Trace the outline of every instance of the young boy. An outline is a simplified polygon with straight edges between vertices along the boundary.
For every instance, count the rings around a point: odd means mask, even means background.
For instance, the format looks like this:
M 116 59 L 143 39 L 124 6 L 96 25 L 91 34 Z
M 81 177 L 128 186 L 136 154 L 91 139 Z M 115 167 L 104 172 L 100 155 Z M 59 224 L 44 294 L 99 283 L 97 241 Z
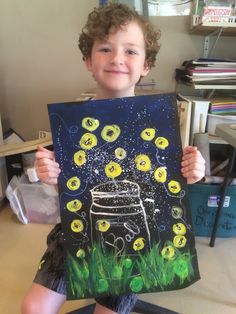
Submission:
M 147 75 L 154 64 L 159 47 L 158 43 L 159 31 L 155 31 L 152 26 L 134 11 L 122 4 L 111 4 L 104 7 L 96 9 L 89 14 L 87 23 L 82 31 L 79 41 L 79 45 L 86 66 L 96 81 L 97 86 L 95 99 L 102 99 L 135 96 L 135 85 L 141 78 Z M 22 314 L 46 314 L 57 313 L 60 308 L 66 300 L 65 277 L 63 266 L 61 226 L 57 225 L 48 236 L 48 248 L 40 263 L 39 269 L 33 283 L 22 304 Z M 46 149 L 39 147 L 36 157 L 35 165 L 38 176 L 41 181 L 50 184 L 56 184 L 60 172 L 59 165 L 55 162 L 54 153 Z M 182 173 L 189 183 L 195 183 L 204 176 L 205 162 L 197 148 L 188 146 L 183 150 Z M 128 295 L 115 298 L 98 298 L 94 314 L 110 314 L 115 313 L 128 314 L 136 301 L 136 295 Z

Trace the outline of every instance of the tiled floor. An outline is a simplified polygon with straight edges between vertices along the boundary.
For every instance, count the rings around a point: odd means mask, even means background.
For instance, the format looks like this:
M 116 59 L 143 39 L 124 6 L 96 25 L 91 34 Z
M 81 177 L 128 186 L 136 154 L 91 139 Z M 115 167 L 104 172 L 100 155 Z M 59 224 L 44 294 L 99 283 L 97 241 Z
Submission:
M 182 314 L 236 314 L 236 308 L 236 238 L 217 239 L 215 248 L 208 247 L 209 238 L 198 238 L 196 239 L 201 276 L 201 280 L 190 287 L 179 291 L 157 293 L 140 295 L 140 298 L 145 300 L 173 310 Z M 46 235 L 53 226 L 47 225 L 39 225 L 33 224 L 23 225 L 18 221 L 8 206 L 0 209 L 0 285 L 1 289 L 0 304 L 0 313 L 5 314 L 16 314 L 20 313 L 20 302 L 25 292 L 30 285 L 38 264 L 40 258 L 45 248 Z M 68 312 L 92 302 L 92 300 L 85 300 L 83 301 L 66 302 L 59 314 Z

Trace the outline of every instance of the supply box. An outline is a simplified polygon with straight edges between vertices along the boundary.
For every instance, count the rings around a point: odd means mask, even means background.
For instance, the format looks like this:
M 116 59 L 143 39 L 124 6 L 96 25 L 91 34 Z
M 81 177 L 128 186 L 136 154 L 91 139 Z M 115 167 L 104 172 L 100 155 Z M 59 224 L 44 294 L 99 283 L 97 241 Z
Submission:
M 189 192 L 190 208 L 191 206 L 193 224 L 194 230 L 196 236 L 203 236 L 210 237 L 215 219 L 216 211 L 217 211 L 220 198 L 220 185 L 194 184 L 188 186 Z M 227 187 L 222 213 L 216 235 L 218 237 L 231 237 L 236 236 L 236 185 Z

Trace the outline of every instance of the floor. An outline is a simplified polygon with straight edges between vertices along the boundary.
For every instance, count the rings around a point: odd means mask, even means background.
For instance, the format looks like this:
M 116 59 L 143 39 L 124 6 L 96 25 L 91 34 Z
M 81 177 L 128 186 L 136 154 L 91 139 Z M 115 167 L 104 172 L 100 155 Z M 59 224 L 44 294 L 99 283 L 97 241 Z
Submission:
M 215 248 L 208 247 L 209 239 L 198 237 L 196 241 L 201 276 L 201 280 L 190 287 L 179 291 L 155 293 L 151 294 L 140 295 L 140 299 L 157 304 L 183 314 L 236 314 L 236 273 L 235 269 L 236 261 L 236 238 L 225 238 L 217 239 Z M 8 205 L 4 205 L 0 210 L 0 250 L 1 254 L 0 261 L 0 284 L 1 288 L 0 307 L 0 313 L 9 314 L 15 314 L 20 313 L 20 304 L 23 296 L 30 285 L 38 264 L 40 258 L 45 248 L 45 244 L 46 236 L 52 226 L 44 224 L 34 224 L 22 225 L 16 218 Z M 67 301 L 59 313 L 63 314 L 76 309 L 92 302 L 93 300 Z

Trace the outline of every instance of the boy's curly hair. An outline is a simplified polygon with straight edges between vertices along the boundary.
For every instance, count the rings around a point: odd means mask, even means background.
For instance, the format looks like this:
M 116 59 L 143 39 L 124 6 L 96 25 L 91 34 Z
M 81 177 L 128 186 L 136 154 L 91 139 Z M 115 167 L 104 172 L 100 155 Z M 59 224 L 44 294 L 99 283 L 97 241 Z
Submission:
M 112 26 L 115 30 L 120 29 L 129 23 L 133 21 L 137 22 L 143 31 L 145 43 L 146 54 L 145 58 L 148 64 L 149 68 L 155 66 L 156 56 L 158 52 L 160 47 L 158 41 L 160 37 L 160 30 L 155 30 L 153 26 L 135 11 L 130 8 L 126 5 L 122 4 L 111 3 L 107 5 L 102 7 L 96 8 L 88 15 L 88 19 L 80 35 L 79 40 L 79 47 L 81 51 L 84 58 L 89 58 L 91 55 L 91 53 L 94 42 L 96 39 L 101 40 L 105 39 L 108 35 Z

